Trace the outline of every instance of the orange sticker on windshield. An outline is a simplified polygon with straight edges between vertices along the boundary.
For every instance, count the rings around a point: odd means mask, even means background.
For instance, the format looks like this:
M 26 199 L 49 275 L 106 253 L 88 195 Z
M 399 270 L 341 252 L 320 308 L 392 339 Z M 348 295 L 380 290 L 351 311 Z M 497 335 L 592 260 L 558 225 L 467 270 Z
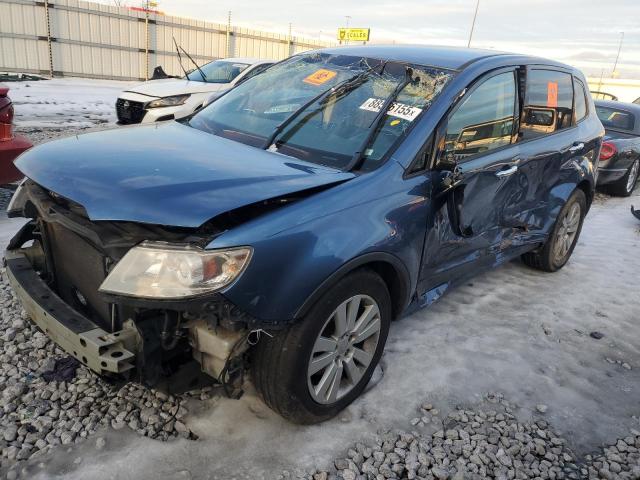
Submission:
M 306 83 L 314 85 L 322 85 L 333 78 L 338 74 L 334 71 L 324 69 L 320 69 L 306 77 L 303 81 Z
M 547 106 L 553 108 L 557 108 L 558 104 L 558 82 L 548 82 L 547 89 Z

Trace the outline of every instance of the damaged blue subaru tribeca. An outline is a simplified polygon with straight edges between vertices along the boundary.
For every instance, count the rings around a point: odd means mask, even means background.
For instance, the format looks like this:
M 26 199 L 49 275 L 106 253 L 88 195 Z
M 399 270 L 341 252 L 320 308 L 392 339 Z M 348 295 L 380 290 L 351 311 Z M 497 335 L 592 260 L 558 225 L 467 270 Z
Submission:
M 292 56 L 239 86 L 194 115 L 180 121 L 87 134 L 41 145 L 21 155 L 16 165 L 27 176 L 10 203 L 9 215 L 29 219 L 9 244 L 4 258 L 10 282 L 32 320 L 64 350 L 98 373 L 158 385 L 191 366 L 219 381 L 231 396 L 239 394 L 246 373 L 266 403 L 292 422 L 311 423 L 328 419 L 350 404 L 365 388 L 381 356 L 392 320 L 412 309 L 429 305 L 454 285 L 486 269 L 520 257 L 526 265 L 552 273 L 564 266 L 572 253 L 592 199 L 603 130 L 581 72 L 565 65 L 539 58 L 468 49 L 395 46 L 358 46 L 315 51 Z

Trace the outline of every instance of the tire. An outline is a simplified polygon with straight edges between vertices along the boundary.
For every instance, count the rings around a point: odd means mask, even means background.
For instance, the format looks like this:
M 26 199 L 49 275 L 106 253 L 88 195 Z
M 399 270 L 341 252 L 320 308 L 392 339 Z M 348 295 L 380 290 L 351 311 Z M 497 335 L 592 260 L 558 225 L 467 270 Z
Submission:
M 392 315 L 390 294 L 384 282 L 379 275 L 366 268 L 353 272 L 340 280 L 322 296 L 306 315 L 293 325 L 271 337 L 263 335 L 253 351 L 251 366 L 254 385 L 267 405 L 289 421 L 301 424 L 311 424 L 321 422 L 333 417 L 355 400 L 364 390 L 382 354 L 388 333 Z M 376 334 L 369 334 L 373 327 L 368 327 L 360 335 L 370 335 L 360 343 L 350 346 L 351 339 L 359 340 L 358 333 L 338 336 L 338 311 L 343 313 L 342 319 L 349 318 L 348 311 L 358 311 L 355 325 L 371 325 L 380 327 Z M 311 375 L 312 369 L 329 357 L 333 358 L 327 367 Z M 356 347 L 366 354 L 370 362 L 367 366 L 359 363 L 360 354 L 356 354 Z M 341 373 L 339 382 L 321 382 L 325 377 L 329 379 L 334 371 Z M 320 385 L 329 385 L 326 394 Z M 328 398 L 332 392 L 337 392 L 334 398 Z M 378 313 L 378 324 L 376 320 L 375 305 Z M 335 348 L 332 343 L 325 344 L 327 340 L 335 342 Z M 332 389 L 333 384 L 343 388 Z M 343 365 L 341 371 L 337 365 Z M 358 307 L 350 307 L 357 303 Z
M 640 170 L 640 159 L 636 159 L 634 163 L 629 168 L 625 175 L 614 183 L 606 186 L 605 191 L 610 194 L 615 196 L 626 197 L 631 195 L 636 187 Z
M 559 213 L 553 228 L 545 244 L 541 247 L 531 252 L 528 252 L 522 255 L 522 261 L 527 265 L 536 269 L 548 272 L 555 272 L 564 266 L 570 258 L 579 238 L 587 208 L 586 196 L 582 190 L 576 189 L 571 195 Z M 573 214 L 575 208 L 579 208 L 579 211 L 573 237 L 569 239 L 565 236 L 569 230 L 566 227 L 569 220 L 569 216 Z M 562 239 L 567 243 L 561 245 Z

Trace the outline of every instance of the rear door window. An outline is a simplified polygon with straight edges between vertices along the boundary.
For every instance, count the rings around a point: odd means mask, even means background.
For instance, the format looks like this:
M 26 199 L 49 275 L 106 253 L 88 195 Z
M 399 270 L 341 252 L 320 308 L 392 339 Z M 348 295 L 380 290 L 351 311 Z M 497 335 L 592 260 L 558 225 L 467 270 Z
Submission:
M 494 76 L 484 81 L 463 100 L 460 106 L 449 118 L 446 131 L 444 151 L 444 158 L 449 162 L 458 162 L 470 157 L 507 145 L 511 144 L 513 131 L 516 94 L 516 89 L 514 72 L 506 72 Z
M 529 140 L 567 128 L 572 125 L 573 111 L 573 94 L 572 75 L 558 71 L 546 69 L 530 69 L 527 73 L 525 101 L 520 130 L 520 140 Z
M 634 130 L 635 119 L 632 113 L 624 110 L 600 106 L 596 106 L 596 112 L 598 117 L 605 128 L 610 128 L 620 130 Z
M 584 87 L 581 81 L 574 78 L 574 103 L 575 119 L 576 123 L 583 119 L 587 114 L 587 107 L 586 92 Z

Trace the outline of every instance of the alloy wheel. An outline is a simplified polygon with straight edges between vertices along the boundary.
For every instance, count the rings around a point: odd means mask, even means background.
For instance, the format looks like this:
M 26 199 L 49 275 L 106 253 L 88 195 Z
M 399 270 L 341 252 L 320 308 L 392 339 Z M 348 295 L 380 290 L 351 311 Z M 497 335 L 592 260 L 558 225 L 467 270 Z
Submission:
M 636 183 L 638 179 L 638 175 L 640 170 L 640 160 L 636 160 L 631 167 L 629 173 L 627 180 L 626 190 L 629 194 L 633 190 Z
M 581 206 L 577 203 L 573 203 L 568 210 L 562 219 L 560 227 L 556 235 L 556 240 L 554 246 L 554 257 L 557 262 L 562 262 L 569 252 L 576 236 L 580 224 L 581 216 Z
M 374 299 L 366 295 L 356 295 L 342 302 L 329 317 L 320 332 L 314 344 L 308 366 L 307 373 L 309 391 L 314 401 L 324 404 L 334 403 L 356 387 L 372 362 L 379 341 L 381 329 L 381 320 L 380 309 Z

